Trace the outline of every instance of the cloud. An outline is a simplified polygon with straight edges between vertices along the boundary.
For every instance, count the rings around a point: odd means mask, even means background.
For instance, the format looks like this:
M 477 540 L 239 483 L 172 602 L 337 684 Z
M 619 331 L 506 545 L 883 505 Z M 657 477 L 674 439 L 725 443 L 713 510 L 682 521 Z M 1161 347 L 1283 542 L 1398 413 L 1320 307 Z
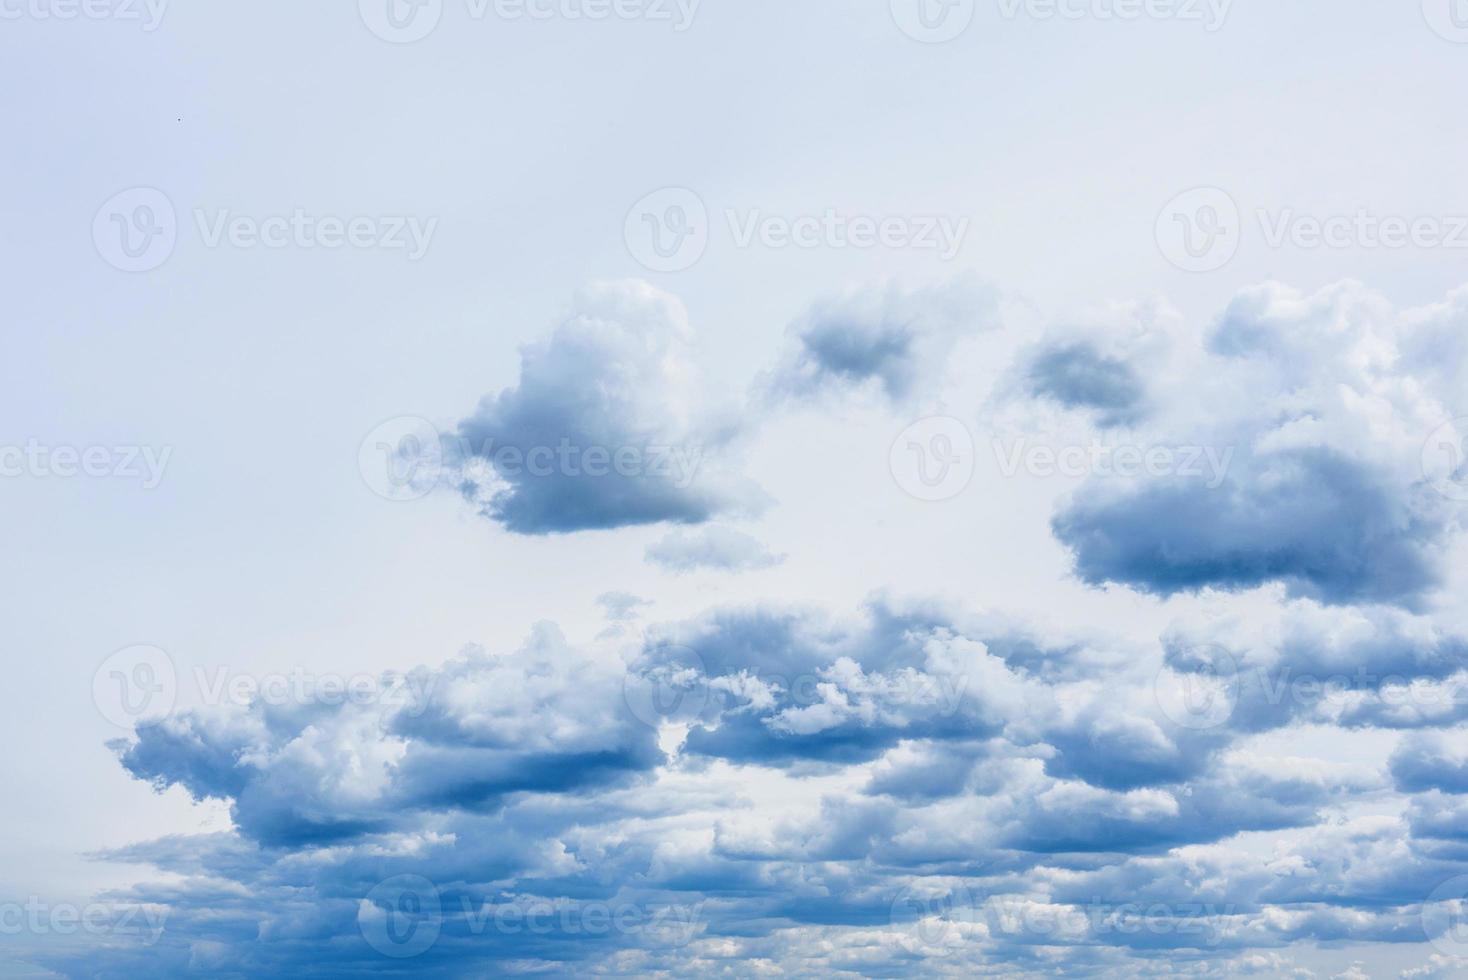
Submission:
M 894 286 L 856 291 L 816 303 L 792 328 L 795 348 L 765 384 L 778 397 L 810 398 L 836 392 L 875 391 L 892 403 L 904 403 L 937 388 L 948 355 L 962 338 L 996 327 L 997 317 L 994 293 L 970 281 L 959 280 L 944 285 L 908 291 Z
M 1410 793 L 1438 790 L 1452 794 L 1468 794 L 1468 748 L 1465 748 L 1464 734 L 1461 730 L 1453 733 L 1452 741 L 1438 733 L 1412 733 L 1405 737 L 1393 755 L 1390 764 L 1392 775 L 1400 791 Z
M 571 313 L 548 338 L 524 348 L 517 386 L 482 400 L 475 414 L 458 424 L 463 491 L 483 515 L 515 533 L 533 535 L 662 523 L 700 524 L 721 514 L 749 512 L 763 505 L 763 493 L 729 467 L 741 426 L 734 413 L 712 402 L 692 358 L 693 336 L 681 303 L 640 281 L 598 284 L 579 295 Z
M 1082 341 L 1043 348 L 1035 356 L 1029 366 L 1027 378 L 1030 392 L 1038 397 L 1049 398 L 1068 408 L 1080 408 L 1095 411 L 1100 425 L 1107 427 L 1124 425 L 1139 419 L 1144 412 L 1145 392 L 1142 380 L 1128 362 L 1102 354 L 1090 343 Z
M 1384 602 L 1419 608 L 1443 582 L 1445 550 L 1461 519 L 1457 503 L 1430 487 L 1422 466 L 1422 443 L 1447 415 L 1452 397 L 1447 385 L 1421 385 L 1404 362 L 1402 350 L 1428 345 L 1418 311 L 1396 315 L 1382 298 L 1348 282 L 1308 296 L 1274 284 L 1242 292 L 1225 310 L 1200 350 L 1173 355 L 1174 383 L 1144 427 L 1142 447 L 1200 447 L 1233 454 L 1222 481 L 1182 472 L 1098 476 L 1088 481 L 1058 510 L 1051 528 L 1074 556 L 1076 574 L 1091 585 L 1118 584 L 1161 596 L 1211 589 L 1237 591 L 1280 583 L 1292 594 L 1340 604 Z
M 753 537 L 729 528 L 711 526 L 692 533 L 676 530 L 648 547 L 646 555 L 648 561 L 674 572 L 683 573 L 706 569 L 728 572 L 754 570 L 772 567 L 781 563 L 785 556 L 772 554 L 767 547 Z

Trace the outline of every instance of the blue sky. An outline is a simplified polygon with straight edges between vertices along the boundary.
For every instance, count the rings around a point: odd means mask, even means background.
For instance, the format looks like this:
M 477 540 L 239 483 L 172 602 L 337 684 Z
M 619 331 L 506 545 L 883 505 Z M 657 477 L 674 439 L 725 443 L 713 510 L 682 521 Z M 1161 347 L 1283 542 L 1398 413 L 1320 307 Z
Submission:
M 0 2 L 5 315 L 0 377 L 0 489 L 8 678 L 0 851 L 0 976 L 751 975 L 1434 977 L 1468 976 L 1468 631 L 1463 524 L 1468 497 L 1468 193 L 1461 176 L 1468 11 L 1449 2 L 982 0 L 745 1 L 395 0 L 221 7 L 118 0 Z

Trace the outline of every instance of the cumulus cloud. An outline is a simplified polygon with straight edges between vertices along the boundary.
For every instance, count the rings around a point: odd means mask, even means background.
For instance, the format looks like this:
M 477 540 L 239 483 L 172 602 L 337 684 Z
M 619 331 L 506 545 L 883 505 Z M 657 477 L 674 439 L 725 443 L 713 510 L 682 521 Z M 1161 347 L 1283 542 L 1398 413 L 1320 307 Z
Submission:
M 704 569 L 722 571 L 741 571 L 762 569 L 780 564 L 786 556 L 773 554 L 765 545 L 753 537 L 730 528 L 711 526 L 692 532 L 676 530 L 648 547 L 646 554 L 647 560 L 668 570 L 682 573 Z
M 996 302 L 992 292 L 970 281 L 960 280 L 940 286 L 911 290 L 894 286 L 856 291 L 816 303 L 792 328 L 794 349 L 766 382 L 776 397 L 810 398 L 835 392 L 872 390 L 893 403 L 903 403 L 936 387 L 941 380 L 945 361 L 960 339 L 997 326 Z
M 1461 728 L 1468 718 L 1468 638 L 1426 600 L 1441 580 L 1441 549 L 1458 518 L 1452 501 L 1425 488 L 1411 438 L 1451 406 L 1458 373 L 1430 365 L 1463 301 L 1401 315 L 1358 286 L 1308 296 L 1273 287 L 1246 292 L 1195 346 L 1160 313 L 1076 347 L 1076 334 L 1056 332 L 1019 357 L 1005 411 L 1033 410 L 1159 445 L 1238 445 L 1239 463 L 1215 489 L 1163 477 L 1083 484 L 1055 520 L 1083 578 L 1162 594 L 1204 590 L 1164 627 L 1115 636 L 1067 614 L 1061 627 L 945 601 L 877 596 L 855 610 L 756 602 L 724 605 L 675 622 L 638 622 L 648 601 L 621 591 L 597 600 L 616 628 L 583 645 L 542 624 L 517 651 L 468 650 L 443 665 L 412 670 L 384 697 L 313 696 L 298 703 L 196 708 L 174 714 L 113 745 L 124 768 L 141 781 L 228 804 L 229 831 L 140 842 L 101 856 L 155 870 L 106 899 L 169 913 L 162 933 L 46 950 L 35 958 L 64 975 L 680 975 L 1304 976 L 1311 949 L 1366 944 L 1400 949 L 1404 975 L 1430 976 L 1460 965 L 1424 944 L 1445 941 L 1468 866 L 1468 796 Z M 732 448 L 740 427 L 721 422 L 692 378 L 681 310 L 645 286 L 596 291 L 551 339 L 527 350 L 518 386 L 486 402 L 460 435 L 521 447 L 546 440 L 689 439 Z M 469 490 L 490 517 L 525 533 L 658 522 L 700 524 L 744 504 L 748 488 L 726 466 L 705 486 L 632 476 L 601 490 L 596 477 L 559 473 L 546 484 L 497 470 L 487 450 Z M 918 398 L 960 323 L 894 315 L 913 297 L 887 293 L 849 304 L 847 320 L 815 310 L 783 379 L 791 396 L 867 388 L 887 402 Z M 770 560 L 762 544 L 719 526 L 671 533 L 648 557 L 674 567 L 753 567 Z M 1368 765 L 1295 757 L 1296 740 L 1371 729 L 1398 744 Z M 843 341 L 818 325 L 855 324 Z
M 482 401 L 475 414 L 458 424 L 463 491 L 484 516 L 519 534 L 548 534 L 659 523 L 700 524 L 724 513 L 744 513 L 761 506 L 762 493 L 733 469 L 732 455 L 742 426 L 735 414 L 712 401 L 692 357 L 693 335 L 680 301 L 642 282 L 597 284 L 579 296 L 570 315 L 545 339 L 523 349 L 518 384 Z
M 1443 582 L 1445 549 L 1460 523 L 1458 503 L 1432 488 L 1422 469 L 1422 444 L 1448 414 L 1454 397 L 1447 379 L 1416 376 L 1404 351 L 1420 351 L 1440 335 L 1423 326 L 1420 310 L 1396 314 L 1381 297 L 1349 282 L 1308 296 L 1275 284 L 1245 291 L 1228 307 L 1208 335 L 1205 348 L 1171 363 L 1189 366 L 1187 390 L 1164 399 L 1141 433 L 1148 446 L 1228 448 L 1232 462 L 1222 482 L 1182 472 L 1095 478 L 1077 491 L 1055 516 L 1053 532 L 1074 554 L 1076 574 L 1091 584 L 1116 583 L 1163 596 L 1206 589 L 1243 590 L 1280 582 L 1293 594 L 1335 603 L 1385 602 L 1417 607 Z

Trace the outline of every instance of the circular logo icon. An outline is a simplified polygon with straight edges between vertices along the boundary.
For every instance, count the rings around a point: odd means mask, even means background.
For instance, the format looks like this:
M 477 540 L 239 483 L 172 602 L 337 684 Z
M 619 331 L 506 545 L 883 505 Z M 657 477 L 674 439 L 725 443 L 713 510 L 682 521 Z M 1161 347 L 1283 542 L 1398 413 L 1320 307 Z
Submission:
M 1220 646 L 1193 647 L 1174 658 L 1157 675 L 1154 682 L 1154 695 L 1162 714 L 1169 720 L 1180 727 L 1196 731 L 1209 730 L 1225 724 L 1235 712 L 1239 698 L 1239 677 L 1236 659 Z
M 925 43 L 943 43 L 954 39 L 968 29 L 974 17 L 975 11 L 975 0 L 890 0 L 892 17 L 897 26 L 912 39 Z
M 914 498 L 929 502 L 945 501 L 961 494 L 972 480 L 975 468 L 976 454 L 973 436 L 965 424 L 957 418 L 937 416 L 923 419 L 906 428 L 892 444 L 889 457 L 890 470 L 897 485 Z
M 893 902 L 890 911 L 890 922 L 898 928 L 909 950 L 929 956 L 945 956 L 965 945 L 968 939 L 966 926 L 980 922 L 981 913 L 977 898 L 966 888 L 960 885 L 940 892 L 930 885 L 921 887 L 914 885 L 904 889 Z
M 1422 471 L 1425 478 L 1437 492 L 1452 500 L 1461 502 L 1468 501 L 1468 418 L 1459 418 L 1447 422 L 1435 430 L 1424 445 L 1422 453 Z
M 662 646 L 629 667 L 624 676 L 624 701 L 633 716 L 650 727 L 658 728 L 667 723 L 692 723 L 702 716 L 711 699 L 709 680 L 703 659 L 695 650 L 679 646 Z
M 429 422 L 419 417 L 401 417 L 384 422 L 367 435 L 359 448 L 359 469 L 365 483 L 375 493 L 387 500 L 402 501 L 421 499 L 438 485 L 444 469 L 444 455 L 440 432 Z
M 1424 930 L 1431 945 L 1441 953 L 1451 957 L 1468 957 L 1468 874 L 1450 879 L 1437 887 L 1428 897 L 1422 908 L 1421 917 Z
M 1173 198 L 1161 211 L 1155 225 L 1156 242 L 1163 256 L 1177 268 L 1190 272 L 1210 272 L 1221 268 L 1233 259 L 1240 245 L 1241 221 L 1237 205 L 1229 194 L 1217 187 L 1202 187 L 1187 191 Z
M 1463 0 L 1422 0 L 1423 15 L 1429 27 L 1442 38 L 1455 43 L 1468 43 L 1468 4 Z
M 707 209 L 701 198 L 691 190 L 676 187 L 658 190 L 642 198 L 628 211 L 624 228 L 625 243 L 634 259 L 649 270 L 664 273 L 683 271 L 697 263 L 707 249 L 710 229 Z
M 105 659 L 95 672 L 92 683 L 93 702 L 105 719 L 117 727 L 129 730 L 155 723 L 172 711 L 177 697 L 177 671 L 171 658 L 164 650 L 148 645 L 136 645 L 119 650 Z
M 423 39 L 435 30 L 439 23 L 443 12 L 443 0 L 359 0 L 359 9 L 362 20 L 371 32 L 382 40 L 398 44 L 412 43 Z
M 166 194 L 152 187 L 137 187 L 120 192 L 102 205 L 95 215 L 92 230 L 94 244 L 100 256 L 113 267 L 125 272 L 147 272 L 162 266 L 173 253 L 177 242 L 177 220 L 175 208 Z
M 373 887 L 359 903 L 357 921 L 360 932 L 371 947 L 382 955 L 397 959 L 415 957 L 429 950 L 438 940 L 443 922 L 440 894 L 436 886 L 426 878 L 412 874 L 403 874 L 388 879 Z

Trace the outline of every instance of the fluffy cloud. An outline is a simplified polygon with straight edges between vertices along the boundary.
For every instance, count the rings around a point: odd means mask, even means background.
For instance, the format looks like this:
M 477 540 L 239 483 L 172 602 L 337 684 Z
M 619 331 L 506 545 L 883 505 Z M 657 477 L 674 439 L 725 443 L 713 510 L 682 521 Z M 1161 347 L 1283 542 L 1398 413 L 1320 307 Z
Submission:
M 475 414 L 459 423 L 463 491 L 485 516 L 520 534 L 546 534 L 659 523 L 698 524 L 724 513 L 744 512 L 761 505 L 763 494 L 729 468 L 740 424 L 730 411 L 711 402 L 692 358 L 692 335 L 684 308 L 676 299 L 638 281 L 600 284 L 579 296 L 572 312 L 547 339 L 524 348 L 518 385 L 483 400 Z
M 1423 312 L 1394 313 L 1383 299 L 1351 283 L 1307 295 L 1273 285 L 1243 292 L 1227 309 L 1207 336 L 1205 349 L 1172 357 L 1191 384 L 1163 400 L 1141 434 L 1148 446 L 1226 447 L 1235 454 L 1221 486 L 1186 474 L 1096 479 L 1079 490 L 1054 518 L 1053 532 L 1074 554 L 1077 575 L 1093 584 L 1118 583 L 1164 596 L 1210 588 L 1237 590 L 1282 582 L 1292 593 L 1334 603 L 1387 602 L 1416 607 L 1443 582 L 1444 551 L 1460 520 L 1458 502 L 1434 489 L 1423 470 L 1422 448 L 1430 433 L 1450 417 L 1455 397 L 1448 377 L 1416 376 L 1410 366 L 1446 332 L 1422 326 Z
M 766 383 L 775 396 L 809 398 L 832 392 L 873 389 L 891 402 L 903 403 L 938 384 L 948 355 L 962 338 L 996 326 L 995 300 L 991 292 L 971 282 L 961 280 L 946 285 L 908 291 L 895 286 L 853 292 L 815 304 L 792 328 L 794 349 Z
M 114 745 L 126 770 L 153 785 L 228 803 L 228 832 L 142 842 L 103 856 L 155 870 L 106 900 L 169 913 L 162 933 L 43 950 L 34 957 L 64 975 L 462 975 L 1300 976 L 1315 945 L 1400 947 L 1407 976 L 1452 975 L 1452 927 L 1468 883 L 1468 796 L 1461 725 L 1468 720 L 1468 638 L 1432 604 L 1458 511 L 1421 473 L 1421 442 L 1461 392 L 1454 352 L 1464 299 L 1404 314 L 1348 284 L 1309 297 L 1272 286 L 1244 293 L 1197 344 L 1164 311 L 1133 307 L 1093 334 L 1057 332 L 1019 353 L 1008 387 L 990 402 L 1158 445 L 1238 446 L 1237 462 L 1217 488 L 1177 478 L 1103 478 L 1081 486 L 1054 519 L 1083 579 L 1159 594 L 1212 592 L 1172 608 L 1167 628 L 1115 636 L 1068 616 L 1063 629 L 945 601 L 878 596 L 852 612 L 748 601 L 673 622 L 643 623 L 644 599 L 614 591 L 598 599 L 615 628 L 583 645 L 542 624 L 518 651 L 469 651 L 441 666 L 410 671 L 397 696 L 194 709 L 173 715 Z M 677 305 L 643 285 L 596 289 L 548 342 L 527 349 L 518 386 L 487 401 L 459 433 L 483 454 L 459 460 L 486 515 L 524 534 L 658 522 L 700 524 L 755 498 L 727 466 L 739 429 L 712 411 L 689 366 L 687 329 Z M 867 389 L 888 403 L 917 400 L 970 320 L 957 294 L 882 292 L 815 308 L 776 387 L 794 397 Z M 710 483 L 564 473 L 537 479 L 496 468 L 494 447 L 688 442 L 717 448 Z M 759 543 L 716 526 L 670 534 L 649 557 L 672 567 L 748 567 L 769 560 Z M 1397 742 L 1370 764 L 1295 757 L 1295 741 L 1343 732 Z

